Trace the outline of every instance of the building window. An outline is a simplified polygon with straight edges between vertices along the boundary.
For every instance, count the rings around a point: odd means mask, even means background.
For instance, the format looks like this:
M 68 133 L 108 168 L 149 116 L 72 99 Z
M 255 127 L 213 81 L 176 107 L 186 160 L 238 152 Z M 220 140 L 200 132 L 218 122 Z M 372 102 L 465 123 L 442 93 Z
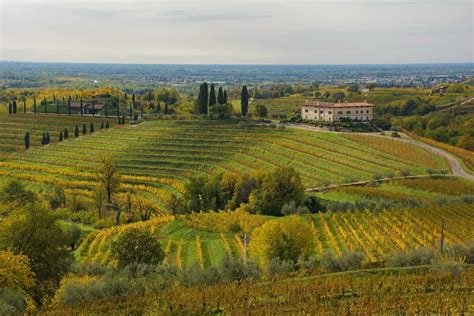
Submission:
M 369 110 L 367 110 L 367 113 L 369 113 Z
M 317 110 L 314 110 L 314 113 L 317 113 Z
M 356 114 L 358 114 L 358 111 L 356 111 Z
M 324 111 L 320 111 L 320 114 L 324 114 Z
M 332 112 L 333 111 L 328 111 L 328 115 L 329 113 L 331 116 Z
M 308 113 L 308 109 L 305 109 L 305 112 Z
M 346 111 L 346 114 L 351 114 L 351 111 Z
M 343 114 L 343 112 L 342 111 L 338 111 L 338 114 Z

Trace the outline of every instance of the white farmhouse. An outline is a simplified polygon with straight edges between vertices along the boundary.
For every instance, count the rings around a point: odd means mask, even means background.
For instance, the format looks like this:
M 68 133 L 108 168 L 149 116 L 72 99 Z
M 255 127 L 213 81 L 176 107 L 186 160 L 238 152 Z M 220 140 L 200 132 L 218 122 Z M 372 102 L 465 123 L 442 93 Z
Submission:
M 375 105 L 365 102 L 345 103 L 335 103 L 316 101 L 312 101 L 306 100 L 302 106 L 301 113 L 302 118 L 308 120 L 331 121 L 338 121 L 342 119 L 349 119 L 355 121 L 370 121 L 373 117 L 373 106 Z

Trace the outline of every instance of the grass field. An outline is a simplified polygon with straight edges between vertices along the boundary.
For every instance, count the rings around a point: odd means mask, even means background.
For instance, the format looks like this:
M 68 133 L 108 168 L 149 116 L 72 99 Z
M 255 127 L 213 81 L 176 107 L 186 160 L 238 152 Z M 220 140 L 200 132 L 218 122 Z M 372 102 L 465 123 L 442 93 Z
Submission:
M 17 178 L 44 188 L 59 184 L 69 189 L 78 189 L 87 195 L 90 189 L 95 186 L 94 172 L 98 164 L 98 156 L 104 154 L 112 155 L 118 160 L 123 180 L 122 188 L 138 192 L 156 203 L 164 210 L 172 194 L 179 196 L 183 193 L 185 183 L 190 176 L 212 174 L 223 172 L 251 173 L 259 169 L 270 169 L 276 167 L 292 166 L 300 173 L 305 187 L 316 187 L 327 181 L 334 183 L 347 182 L 348 177 L 369 180 L 374 173 L 383 174 L 405 170 L 415 174 L 423 174 L 427 168 L 439 170 L 447 167 L 445 162 L 440 158 L 409 144 L 367 139 L 362 136 L 265 127 L 244 128 L 239 126 L 237 121 L 220 122 L 214 121 L 147 121 L 141 124 L 116 127 L 101 131 L 97 126 L 94 134 L 44 146 L 34 146 L 27 151 L 21 149 L 24 133 L 28 130 L 37 137 L 46 128 L 51 130 L 53 141 L 55 137 L 54 130 L 62 130 L 65 124 L 72 127 L 86 118 L 56 116 L 19 114 L 0 116 L 2 132 L 6 137 L 2 138 L 2 145 L 16 151 L 0 159 L 0 175 L 5 179 Z M 100 118 L 87 118 L 96 122 L 100 124 Z M 36 137 L 31 143 L 38 142 Z

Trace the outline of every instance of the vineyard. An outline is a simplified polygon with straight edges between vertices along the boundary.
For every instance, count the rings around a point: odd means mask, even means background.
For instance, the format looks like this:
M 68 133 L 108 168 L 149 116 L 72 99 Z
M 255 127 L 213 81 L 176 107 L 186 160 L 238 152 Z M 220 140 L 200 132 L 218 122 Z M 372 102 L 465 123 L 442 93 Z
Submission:
M 470 225 L 474 222 L 474 209 L 468 203 L 442 206 L 410 209 L 321 213 L 305 216 L 313 228 L 308 233 L 314 237 L 315 244 L 314 255 L 319 258 L 326 250 L 338 255 L 348 251 L 360 251 L 364 253 L 366 261 L 373 264 L 383 261 L 385 256 L 393 252 L 410 250 L 422 247 L 429 248 L 437 247 L 440 243 L 442 222 L 444 219 L 446 244 L 463 244 L 474 239 L 474 233 Z M 92 233 L 85 238 L 77 252 L 78 257 L 85 261 L 93 262 L 110 263 L 107 250 L 110 242 L 122 231 L 131 227 L 145 229 L 159 236 L 165 250 L 167 264 L 175 264 L 182 269 L 197 264 L 203 267 L 218 265 L 225 254 L 240 258 L 243 254 L 243 232 L 249 232 L 271 218 L 258 215 L 252 215 L 238 212 L 220 212 L 196 213 L 181 216 L 176 220 L 169 216 L 156 218 L 149 222 L 119 226 Z
M 0 174 L 4 179 L 15 178 L 41 186 L 59 184 L 70 190 L 75 189 L 87 196 L 95 184 L 94 172 L 98 165 L 98 156 L 102 154 L 112 155 L 118 160 L 122 178 L 122 189 L 137 192 L 154 203 L 165 213 L 172 195 L 179 196 L 183 193 L 184 185 L 191 175 L 208 175 L 222 172 L 251 173 L 257 170 L 277 167 L 292 166 L 299 172 L 306 187 L 320 186 L 323 182 L 340 183 L 346 182 L 347 178 L 370 179 L 374 173 L 385 174 L 404 170 L 414 174 L 423 174 L 427 167 L 438 170 L 447 167 L 443 160 L 410 144 L 394 143 L 386 146 L 368 143 L 364 137 L 348 137 L 341 134 L 266 127 L 244 127 L 233 121 L 224 122 L 210 121 L 147 121 L 141 124 L 100 130 L 101 118 L 19 114 L 0 116 L 3 152 L 17 151 L 8 155 L 4 154 L 0 164 Z M 74 125 L 96 122 L 95 133 L 75 138 L 71 136 Z M 40 134 L 47 129 L 51 132 L 52 144 L 45 146 L 38 146 Z M 30 130 L 32 147 L 27 151 L 22 149 L 23 137 L 26 130 Z M 57 143 L 57 134 L 67 126 L 70 136 L 68 140 Z M 115 119 L 109 119 L 110 124 L 115 123 Z
M 57 305 L 42 313 L 46 315 L 79 314 L 104 314 L 125 315 L 158 314 L 162 315 L 183 314 L 233 314 L 238 315 L 259 314 L 324 314 L 337 315 L 402 314 L 465 315 L 472 311 L 474 270 L 471 266 L 457 275 L 439 268 L 430 269 L 386 270 L 375 272 L 353 272 L 302 279 L 297 278 L 281 281 L 255 283 L 247 282 L 235 282 L 210 286 L 204 285 L 189 288 L 176 286 L 171 287 L 159 293 L 153 293 L 143 296 L 134 296 L 103 300 L 93 304 Z

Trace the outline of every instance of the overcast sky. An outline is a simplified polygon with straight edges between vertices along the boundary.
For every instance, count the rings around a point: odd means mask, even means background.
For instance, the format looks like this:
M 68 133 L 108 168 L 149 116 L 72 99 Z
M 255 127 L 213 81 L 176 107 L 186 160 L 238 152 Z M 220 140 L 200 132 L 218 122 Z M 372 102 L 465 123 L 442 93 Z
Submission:
M 334 64 L 474 62 L 473 1 L 453 0 L 435 1 L 425 0 L 387 1 L 383 0 L 279 1 L 254 0 L 226 1 L 114 0 L 55 0 L 0 0 L 1 27 L 0 32 L 1 60 L 32 61 L 131 63 L 282 64 Z

